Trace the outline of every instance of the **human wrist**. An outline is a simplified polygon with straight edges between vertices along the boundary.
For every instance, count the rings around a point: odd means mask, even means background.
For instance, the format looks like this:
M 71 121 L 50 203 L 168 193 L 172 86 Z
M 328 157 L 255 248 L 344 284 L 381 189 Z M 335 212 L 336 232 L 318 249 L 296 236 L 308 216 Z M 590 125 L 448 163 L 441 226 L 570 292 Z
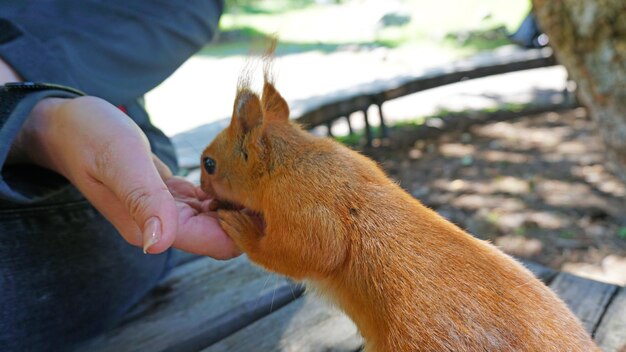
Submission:
M 36 104 L 29 114 L 22 127 L 16 136 L 7 157 L 6 164 L 33 164 L 51 169 L 58 172 L 59 170 L 52 155 L 49 138 L 54 135 L 52 129 L 56 119 L 55 116 L 58 108 L 70 99 L 51 97 L 43 99 Z

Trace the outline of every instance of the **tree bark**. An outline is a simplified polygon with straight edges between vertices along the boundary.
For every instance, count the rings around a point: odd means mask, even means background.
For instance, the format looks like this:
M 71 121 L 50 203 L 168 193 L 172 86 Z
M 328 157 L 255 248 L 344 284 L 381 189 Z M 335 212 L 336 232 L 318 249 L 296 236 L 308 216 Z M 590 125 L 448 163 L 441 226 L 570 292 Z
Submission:
M 577 93 L 579 101 L 587 108 L 597 124 L 600 134 L 604 141 L 611 166 L 622 179 L 626 182 L 626 0 L 533 0 L 534 11 L 540 27 L 548 36 L 557 59 L 567 70 L 570 76 L 577 84 Z

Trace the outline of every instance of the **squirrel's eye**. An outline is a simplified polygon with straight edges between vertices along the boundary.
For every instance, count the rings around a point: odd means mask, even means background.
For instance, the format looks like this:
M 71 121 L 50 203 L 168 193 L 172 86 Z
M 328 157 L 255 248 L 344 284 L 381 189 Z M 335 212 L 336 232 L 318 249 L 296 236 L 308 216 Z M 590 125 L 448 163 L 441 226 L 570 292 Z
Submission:
M 204 157 L 203 160 L 203 166 L 205 170 L 206 170 L 208 174 L 212 174 L 215 172 L 216 164 L 215 160 L 209 157 Z

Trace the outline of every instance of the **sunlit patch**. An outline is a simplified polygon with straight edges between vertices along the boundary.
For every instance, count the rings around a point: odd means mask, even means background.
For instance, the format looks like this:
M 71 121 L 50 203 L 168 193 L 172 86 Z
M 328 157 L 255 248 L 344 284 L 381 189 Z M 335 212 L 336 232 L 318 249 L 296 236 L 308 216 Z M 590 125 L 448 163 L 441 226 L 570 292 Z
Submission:
M 438 189 L 450 192 L 468 192 L 480 194 L 489 194 L 494 192 L 495 188 L 492 182 L 486 182 L 470 181 L 459 179 L 454 180 L 451 182 L 448 180 L 443 180 L 439 179 L 432 182 L 433 183 L 428 186 Z
M 466 188 L 466 182 L 460 179 L 456 179 L 450 183 L 450 185 L 449 189 L 452 191 L 458 191 L 462 190 Z
M 421 150 L 417 149 L 414 148 L 409 151 L 408 155 L 410 159 L 418 159 L 422 157 L 423 153 Z
M 558 180 L 539 180 L 536 185 L 536 193 L 545 200 L 546 203 L 554 206 L 575 207 L 586 207 L 605 208 L 607 205 L 603 199 L 593 193 L 592 189 L 588 185 L 579 183 L 569 182 Z
M 496 222 L 499 228 L 506 232 L 515 231 L 523 227 L 531 227 L 554 230 L 562 228 L 570 225 L 571 221 L 568 220 L 563 216 L 553 212 L 541 211 L 521 211 L 523 212 L 501 213 L 499 214 Z
M 461 157 L 470 155 L 474 154 L 476 150 L 473 145 L 456 143 L 448 143 L 440 146 L 439 149 L 441 153 L 445 156 L 452 157 Z
M 587 148 L 581 141 L 566 141 L 561 143 L 556 147 L 556 151 L 557 153 L 561 153 L 566 155 L 570 154 L 577 155 L 585 152 Z
M 457 207 L 467 209 L 496 208 L 509 211 L 518 211 L 524 209 L 525 207 L 524 203 L 517 199 L 499 196 L 477 195 L 461 195 L 455 199 L 451 204 Z
M 537 239 L 533 238 L 529 238 L 517 235 L 508 235 L 499 237 L 495 241 L 495 245 L 502 250 L 512 255 L 522 257 L 531 257 L 539 254 L 543 247 L 542 242 Z
M 520 150 L 535 148 L 551 150 L 563 142 L 570 131 L 570 127 L 547 127 L 543 128 L 537 127 L 531 127 L 520 124 L 515 124 L 503 122 L 483 126 L 475 129 L 475 132 L 478 136 L 497 139 L 501 139 L 504 145 L 510 147 Z
M 495 189 L 498 191 L 513 194 L 525 194 L 530 191 L 530 187 L 528 181 L 524 180 L 515 177 L 507 176 L 503 176 L 505 177 L 500 177 L 495 180 Z
M 567 262 L 562 265 L 561 270 L 580 276 L 595 280 L 618 285 L 626 285 L 626 257 L 615 255 L 608 255 L 598 264 L 581 262 Z
M 604 166 L 600 164 L 594 164 L 596 165 L 578 166 L 572 167 L 572 174 L 585 179 L 585 181 L 592 184 L 603 192 L 610 194 L 617 197 L 622 197 L 626 195 L 626 186 L 612 174 L 608 172 Z
M 545 229 L 556 229 L 561 228 L 569 224 L 569 221 L 562 217 L 554 213 L 548 212 L 531 212 L 528 216 L 526 223 L 529 223 Z
M 488 150 L 480 154 L 484 159 L 491 162 L 503 162 L 521 164 L 528 162 L 530 158 L 528 155 L 519 153 L 507 152 L 500 151 L 494 150 Z

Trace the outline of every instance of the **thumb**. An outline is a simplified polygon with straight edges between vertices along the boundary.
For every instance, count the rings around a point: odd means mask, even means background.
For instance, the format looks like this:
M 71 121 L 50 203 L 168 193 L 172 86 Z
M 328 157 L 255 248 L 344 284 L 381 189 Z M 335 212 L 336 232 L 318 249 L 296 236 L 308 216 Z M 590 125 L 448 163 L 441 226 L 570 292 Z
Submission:
M 145 253 L 160 253 L 172 246 L 178 231 L 178 213 L 175 201 L 164 182 L 161 175 L 167 172 L 156 166 L 147 142 L 142 138 L 122 146 L 116 144 L 112 145 L 97 158 L 107 162 L 96 162 L 96 171 L 97 177 L 113 194 L 123 208 L 123 212 L 129 215 L 141 232 L 141 242 Z

